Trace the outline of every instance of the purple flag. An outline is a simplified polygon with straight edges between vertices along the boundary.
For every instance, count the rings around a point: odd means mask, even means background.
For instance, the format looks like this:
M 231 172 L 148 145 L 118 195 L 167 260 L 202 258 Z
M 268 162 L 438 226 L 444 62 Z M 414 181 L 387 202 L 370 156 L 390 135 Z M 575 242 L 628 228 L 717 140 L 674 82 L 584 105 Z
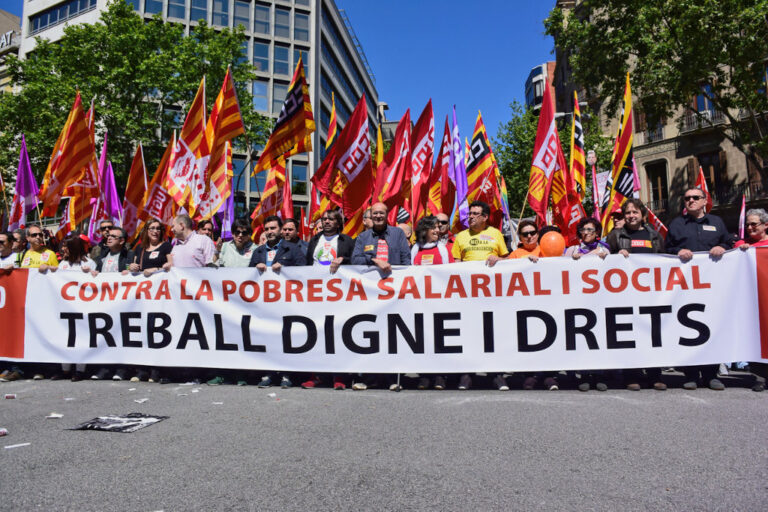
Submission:
M 105 209 L 107 214 L 116 225 L 122 226 L 122 220 L 123 214 L 121 202 L 118 195 L 114 174 L 111 162 L 109 160 L 105 174 L 101 177 L 102 191 L 105 201 Z
M 9 224 L 8 229 L 12 230 L 20 227 L 24 227 L 26 223 L 26 215 L 31 212 L 37 207 L 39 190 L 31 168 L 26 146 L 25 136 L 22 134 L 22 142 L 17 173 L 16 189 L 9 218 Z
M 468 226 L 468 209 L 467 198 L 468 186 L 464 156 L 464 147 L 459 134 L 459 129 L 456 118 L 455 104 L 453 110 L 453 116 L 452 137 L 453 149 L 449 165 L 449 176 L 455 185 L 457 206 L 459 223 L 460 227 L 465 228 Z
M 88 236 L 93 244 L 97 244 L 101 242 L 102 238 L 99 226 L 103 220 L 111 220 L 108 215 L 105 206 L 106 188 L 105 177 L 107 173 L 107 131 L 105 133 L 98 167 L 100 192 L 99 198 L 94 202 L 88 230 Z
M 234 219 L 234 193 L 230 193 L 227 199 L 218 212 L 223 214 L 221 233 L 221 239 L 225 241 L 233 240 L 231 229 L 232 223 Z

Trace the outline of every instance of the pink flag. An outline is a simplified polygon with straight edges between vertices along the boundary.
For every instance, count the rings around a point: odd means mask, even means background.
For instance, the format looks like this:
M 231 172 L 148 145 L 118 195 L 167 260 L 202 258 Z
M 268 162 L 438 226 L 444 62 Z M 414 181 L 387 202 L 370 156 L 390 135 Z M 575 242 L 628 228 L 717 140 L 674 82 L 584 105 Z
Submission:
M 739 238 L 744 241 L 745 233 L 745 222 L 746 218 L 745 199 L 745 193 L 742 196 L 742 202 L 739 220 Z

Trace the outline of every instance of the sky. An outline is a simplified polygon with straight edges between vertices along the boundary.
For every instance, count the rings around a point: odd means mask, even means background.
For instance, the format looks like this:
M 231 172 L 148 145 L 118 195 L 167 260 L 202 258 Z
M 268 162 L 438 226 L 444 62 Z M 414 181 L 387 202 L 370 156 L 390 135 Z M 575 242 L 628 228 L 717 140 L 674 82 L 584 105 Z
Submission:
M 479 109 L 490 137 L 495 137 L 500 123 L 508 121 L 511 115 L 509 105 L 515 100 L 524 103 L 524 83 L 532 67 L 554 59 L 552 38 L 544 35 L 542 21 L 555 4 L 555 0 L 484 0 L 480 3 L 461 0 L 336 0 L 337 6 L 345 11 L 362 46 L 375 77 L 380 101 L 388 103 L 390 109 L 387 113 L 388 120 L 399 120 L 409 107 L 414 124 L 428 100 L 432 98 L 435 117 L 435 137 L 438 142 L 442 136 L 445 116 L 449 114 L 455 104 L 461 137 L 471 138 Z M 2 8 L 21 17 L 23 0 L 4 0 Z

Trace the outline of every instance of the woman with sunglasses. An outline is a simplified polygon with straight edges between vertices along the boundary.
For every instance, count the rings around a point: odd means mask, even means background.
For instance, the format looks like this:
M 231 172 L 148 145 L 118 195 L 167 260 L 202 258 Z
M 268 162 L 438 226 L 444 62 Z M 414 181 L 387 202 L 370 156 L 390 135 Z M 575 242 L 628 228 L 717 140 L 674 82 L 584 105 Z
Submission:
M 564 256 L 572 257 L 575 261 L 586 255 L 596 255 L 604 259 L 609 253 L 609 248 L 608 244 L 600 239 L 602 232 L 602 225 L 595 219 L 590 217 L 586 217 L 581 219 L 577 226 L 577 230 L 580 244 L 571 246 L 566 249 Z
M 537 261 L 540 255 L 539 236 L 538 228 L 535 222 L 530 220 L 523 220 L 518 224 L 517 233 L 520 241 L 517 249 L 511 252 L 508 258 L 511 259 L 528 258 L 532 261 Z
M 165 227 L 158 219 L 152 219 L 146 223 L 141 235 L 140 244 L 135 247 L 132 254 L 131 261 L 128 266 L 128 271 L 133 273 L 142 272 L 147 277 L 158 271 L 170 268 L 172 264 L 172 257 L 171 255 L 172 247 L 169 242 L 164 240 L 165 236 Z

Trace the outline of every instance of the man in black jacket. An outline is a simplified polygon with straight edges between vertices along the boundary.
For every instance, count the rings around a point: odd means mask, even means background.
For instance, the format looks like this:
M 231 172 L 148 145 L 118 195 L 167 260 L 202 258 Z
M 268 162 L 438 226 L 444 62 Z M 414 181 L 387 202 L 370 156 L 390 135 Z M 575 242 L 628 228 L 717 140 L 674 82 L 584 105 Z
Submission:
M 93 275 L 99 272 L 121 272 L 127 269 L 127 266 L 130 261 L 129 256 L 129 250 L 125 247 L 126 239 L 126 233 L 122 228 L 118 227 L 112 226 L 106 236 L 106 250 L 102 252 L 96 260 L 96 270 Z
M 328 266 L 332 274 L 336 272 L 341 264 L 350 264 L 355 242 L 352 238 L 345 234 L 341 233 L 342 227 L 342 216 L 338 210 L 324 212 L 321 218 L 322 232 L 312 237 L 307 247 L 306 260 L 306 265 L 315 265 Z
M 288 242 L 281 237 L 282 220 L 276 216 L 270 216 L 265 219 L 264 226 L 264 230 L 267 240 L 265 244 L 258 247 L 254 252 L 251 258 L 249 266 L 256 267 L 259 271 L 263 272 L 270 266 L 274 272 L 279 272 L 283 266 L 299 266 L 304 265 L 305 258 L 300 249 L 295 243 Z

